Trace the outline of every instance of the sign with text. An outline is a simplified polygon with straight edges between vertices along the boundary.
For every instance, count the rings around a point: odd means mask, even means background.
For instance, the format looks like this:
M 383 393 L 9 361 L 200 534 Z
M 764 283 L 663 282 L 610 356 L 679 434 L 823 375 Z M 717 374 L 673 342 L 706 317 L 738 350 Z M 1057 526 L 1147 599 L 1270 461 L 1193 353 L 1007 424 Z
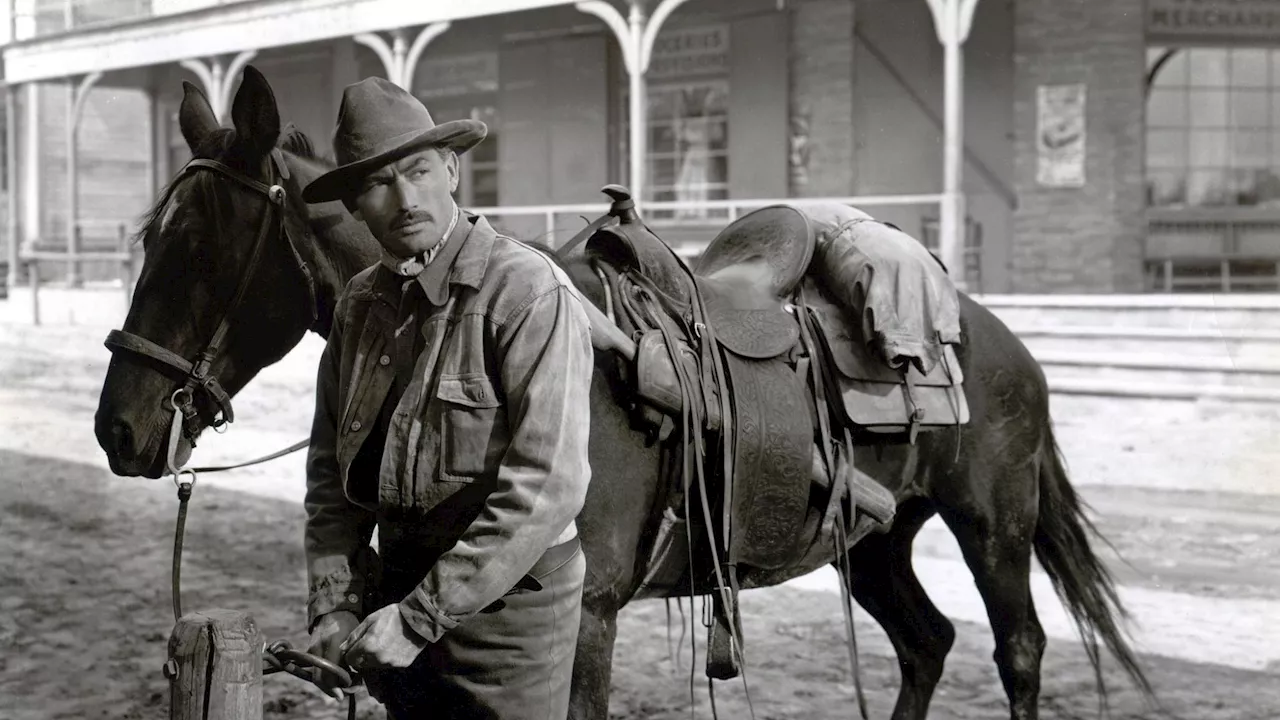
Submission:
M 1085 185 L 1085 131 L 1086 121 L 1085 110 L 1086 88 L 1084 84 L 1038 86 L 1036 143 L 1037 147 L 1037 182 L 1044 187 L 1077 188 Z
M 655 43 L 647 75 L 650 80 L 674 79 L 687 77 L 726 74 L 729 70 L 729 26 L 724 24 L 684 28 L 671 28 L 660 33 Z
M 451 56 L 429 57 L 422 60 L 415 74 L 414 95 L 423 100 L 453 96 L 497 92 L 499 85 L 499 61 L 497 52 L 478 52 Z
M 1146 0 L 1146 31 L 1148 36 L 1155 39 L 1183 39 L 1192 38 L 1225 40 L 1238 39 L 1280 39 L 1280 0 Z

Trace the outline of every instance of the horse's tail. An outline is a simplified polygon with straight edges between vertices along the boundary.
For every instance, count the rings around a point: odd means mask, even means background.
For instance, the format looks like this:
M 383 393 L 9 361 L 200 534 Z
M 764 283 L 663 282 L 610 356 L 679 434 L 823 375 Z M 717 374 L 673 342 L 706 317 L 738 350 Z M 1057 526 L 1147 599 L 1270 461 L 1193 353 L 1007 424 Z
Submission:
M 1050 425 L 1042 449 L 1038 522 L 1034 537 L 1034 552 L 1078 628 L 1097 678 L 1101 702 L 1106 705 L 1106 689 L 1103 680 L 1098 641 L 1099 637 L 1148 700 L 1155 701 L 1155 694 L 1133 651 L 1122 635 L 1115 619 L 1129 616 L 1118 596 L 1111 574 L 1093 551 L 1087 534 L 1091 532 L 1101 537 L 1085 512 L 1087 506 L 1070 484 L 1059 447 Z

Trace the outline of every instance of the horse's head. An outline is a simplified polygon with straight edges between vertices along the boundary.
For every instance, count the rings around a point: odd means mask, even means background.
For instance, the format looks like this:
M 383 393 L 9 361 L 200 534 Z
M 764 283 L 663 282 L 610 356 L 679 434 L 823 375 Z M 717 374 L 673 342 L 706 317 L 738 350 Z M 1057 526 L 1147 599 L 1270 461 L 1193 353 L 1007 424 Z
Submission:
M 275 148 L 281 132 L 277 103 L 268 82 L 257 69 L 247 66 L 230 112 L 234 128 L 221 128 L 204 94 L 187 82 L 179 117 L 181 131 L 194 157 L 163 191 L 138 232 L 144 247 L 144 262 L 123 328 L 108 335 L 107 345 L 113 352 L 96 415 L 95 432 L 115 474 L 158 478 L 164 471 L 176 405 L 183 416 L 180 435 L 172 451 L 177 467 L 186 462 L 201 431 L 233 419 L 229 400 L 262 368 L 282 358 L 313 325 L 317 309 L 312 277 L 296 246 L 305 232 L 305 215 L 282 151 Z

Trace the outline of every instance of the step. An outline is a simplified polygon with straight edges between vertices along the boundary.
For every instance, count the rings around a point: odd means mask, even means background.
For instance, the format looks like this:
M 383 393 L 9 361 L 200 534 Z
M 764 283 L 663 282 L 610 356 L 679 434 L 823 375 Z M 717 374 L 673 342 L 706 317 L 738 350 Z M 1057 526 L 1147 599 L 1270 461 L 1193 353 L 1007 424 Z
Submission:
M 1143 327 L 1063 326 L 1015 327 L 1011 328 L 1033 354 L 1082 352 L 1165 355 L 1169 354 L 1214 357 L 1235 361 L 1272 361 L 1280 364 L 1280 331 L 1270 330 L 1161 328 Z
M 980 296 L 975 298 L 1008 325 L 1023 328 L 1072 327 L 1081 326 L 1104 327 L 1153 327 L 1208 330 L 1218 328 L 1280 331 L 1280 295 L 1205 295 L 1175 296 L 1153 295 L 1125 296 L 1038 296 Z
M 1280 403 L 1280 389 L 1260 387 L 1207 385 L 1203 384 L 1140 382 L 1105 380 L 1094 378 L 1048 377 L 1048 383 L 1051 393 L 1061 395 L 1075 395 L 1109 397 L 1184 400 L 1217 400 L 1239 402 Z
M 1128 353 L 1042 352 L 1034 355 L 1048 378 L 1059 379 L 1072 378 L 1083 381 L 1148 383 L 1229 386 L 1280 389 L 1280 362 L 1249 359 L 1243 360 L 1221 357 L 1170 354 L 1162 355 Z

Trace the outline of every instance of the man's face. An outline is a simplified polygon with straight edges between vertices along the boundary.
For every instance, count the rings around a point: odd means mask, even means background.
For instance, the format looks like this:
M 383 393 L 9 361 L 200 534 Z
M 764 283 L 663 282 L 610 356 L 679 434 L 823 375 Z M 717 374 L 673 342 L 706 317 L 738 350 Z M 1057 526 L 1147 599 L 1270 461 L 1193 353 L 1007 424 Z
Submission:
M 355 200 L 355 217 L 365 223 L 378 241 L 390 252 L 401 257 L 414 256 L 432 248 L 440 241 L 452 218 L 452 193 L 456 188 L 458 177 L 456 155 L 447 152 L 447 160 L 436 149 L 426 149 L 384 166 L 366 177 Z

